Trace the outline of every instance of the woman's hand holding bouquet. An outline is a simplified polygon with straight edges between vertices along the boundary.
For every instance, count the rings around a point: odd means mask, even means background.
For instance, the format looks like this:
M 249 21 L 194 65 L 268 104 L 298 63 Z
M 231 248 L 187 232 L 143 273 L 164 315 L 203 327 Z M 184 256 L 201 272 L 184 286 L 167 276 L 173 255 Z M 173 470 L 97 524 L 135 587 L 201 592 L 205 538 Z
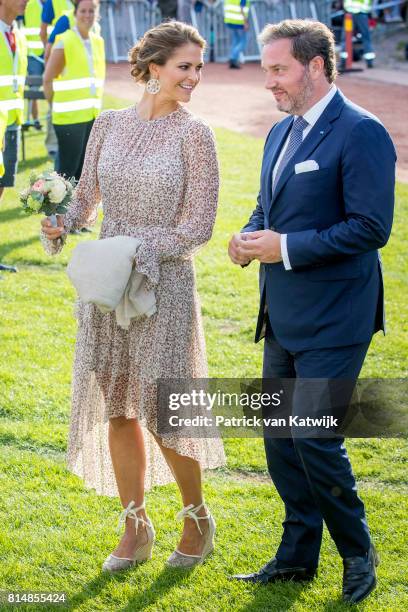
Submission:
M 47 217 L 41 221 L 42 228 L 44 233 L 50 240 L 60 239 L 64 241 L 66 236 L 64 226 L 64 216 L 72 199 L 76 182 L 75 179 L 66 179 L 54 171 L 46 171 L 40 174 L 32 173 L 30 177 L 30 185 L 20 193 L 20 198 L 24 211 L 28 214 L 44 213 Z

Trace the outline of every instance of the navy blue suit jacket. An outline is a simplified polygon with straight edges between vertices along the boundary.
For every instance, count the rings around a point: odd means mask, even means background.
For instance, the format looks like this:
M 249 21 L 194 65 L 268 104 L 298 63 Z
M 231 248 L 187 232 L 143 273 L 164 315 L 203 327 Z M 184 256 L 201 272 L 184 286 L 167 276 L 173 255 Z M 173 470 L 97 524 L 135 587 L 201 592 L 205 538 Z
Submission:
M 289 351 L 297 351 L 350 345 L 369 341 L 373 333 L 384 328 L 383 286 L 380 256 L 377 250 L 385 245 L 390 235 L 393 216 L 396 154 L 393 144 L 386 130 L 377 118 L 349 101 L 338 91 L 328 105 L 282 173 L 272 195 L 272 171 L 293 122 L 292 115 L 273 126 L 266 139 L 261 175 L 261 185 L 257 206 L 243 232 L 272 228 L 287 235 L 287 248 L 292 270 L 286 271 L 282 262 L 260 265 L 260 290 L 261 300 L 255 342 L 263 336 L 266 303 L 272 329 L 279 343 Z M 316 160 L 319 170 L 295 174 L 295 164 L 310 159 Z

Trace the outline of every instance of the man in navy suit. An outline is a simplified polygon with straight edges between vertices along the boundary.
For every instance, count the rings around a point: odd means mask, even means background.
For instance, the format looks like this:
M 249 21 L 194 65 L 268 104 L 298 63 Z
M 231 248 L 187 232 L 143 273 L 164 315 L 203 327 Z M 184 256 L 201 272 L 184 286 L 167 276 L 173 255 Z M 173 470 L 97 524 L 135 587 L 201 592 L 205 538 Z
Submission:
M 333 35 L 323 23 L 304 20 L 289 20 L 265 27 L 262 36 L 262 66 L 266 76 L 266 87 L 274 95 L 279 109 L 289 115 L 272 127 L 266 139 L 257 207 L 241 233 L 234 235 L 229 244 L 229 255 L 234 264 L 244 266 L 256 258 L 260 263 L 260 307 L 255 342 L 265 336 L 263 378 L 295 378 L 292 412 L 303 415 L 311 399 L 301 382 L 305 379 L 357 379 L 373 334 L 384 327 L 383 286 L 379 249 L 385 245 L 391 232 L 395 181 L 395 149 L 387 131 L 376 117 L 347 100 L 334 85 L 336 74 Z M 358 496 L 350 462 L 341 437 L 298 437 L 292 433 L 292 438 L 264 438 L 269 473 L 286 508 L 282 539 L 275 557 L 258 572 L 234 577 L 241 580 L 264 583 L 280 580 L 309 580 L 316 576 L 324 521 L 343 560 L 343 599 L 353 603 L 361 601 L 375 588 L 378 558 L 370 537 L 363 503 Z

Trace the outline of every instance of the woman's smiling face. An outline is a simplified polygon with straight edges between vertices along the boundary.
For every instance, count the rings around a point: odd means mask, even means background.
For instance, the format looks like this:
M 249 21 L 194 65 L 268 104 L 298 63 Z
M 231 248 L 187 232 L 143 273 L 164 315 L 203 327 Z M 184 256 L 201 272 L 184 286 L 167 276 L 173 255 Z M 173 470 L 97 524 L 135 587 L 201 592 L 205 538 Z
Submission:
M 150 64 L 150 73 L 153 78 L 158 78 L 160 82 L 161 88 L 159 96 L 164 99 L 185 103 L 190 101 L 192 93 L 201 80 L 201 72 L 203 65 L 203 50 L 199 45 L 192 43 L 188 43 L 175 50 L 173 54 L 167 61 L 165 65 L 161 66 L 154 64 Z

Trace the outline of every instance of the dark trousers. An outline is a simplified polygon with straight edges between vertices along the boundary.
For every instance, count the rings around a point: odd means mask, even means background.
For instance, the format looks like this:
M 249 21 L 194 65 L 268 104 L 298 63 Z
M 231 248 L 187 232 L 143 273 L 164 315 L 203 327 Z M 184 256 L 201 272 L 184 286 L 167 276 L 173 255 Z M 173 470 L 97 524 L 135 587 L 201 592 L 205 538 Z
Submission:
M 242 27 L 236 28 L 231 26 L 230 31 L 232 40 L 231 45 L 229 57 L 230 61 L 239 62 L 241 54 L 244 54 L 246 48 L 247 40 L 247 31 Z
M 357 494 L 355 481 L 343 438 L 304 438 L 292 435 L 289 439 L 265 437 L 264 442 L 269 473 L 279 494 L 285 505 L 286 514 L 283 524 L 283 536 L 276 555 L 277 559 L 286 565 L 299 565 L 314 569 L 318 564 L 324 521 L 342 557 L 364 556 L 370 547 L 370 536 L 363 503 Z M 268 320 L 264 349 L 263 378 L 298 378 L 357 379 L 370 343 L 328 349 L 318 349 L 293 353 L 286 350 L 276 341 Z M 305 414 L 304 406 L 311 401 L 301 381 L 296 381 L 292 405 L 292 413 Z
M 85 156 L 86 148 L 89 137 L 94 121 L 75 124 L 63 125 L 53 124 L 56 134 L 58 142 L 58 154 L 55 164 L 55 170 L 60 174 L 64 175 L 68 178 L 74 177 L 78 181 L 81 175 Z
M 18 168 L 18 158 L 21 130 L 20 126 L 18 126 L 17 130 L 15 125 L 7 128 L 5 134 L 4 141 L 5 145 L 3 153 L 3 160 L 5 169 L 5 173 L 0 179 L 0 187 L 4 188 L 13 187 L 15 183 L 15 179 Z M 4 143 L 0 141 L 0 147 Z

